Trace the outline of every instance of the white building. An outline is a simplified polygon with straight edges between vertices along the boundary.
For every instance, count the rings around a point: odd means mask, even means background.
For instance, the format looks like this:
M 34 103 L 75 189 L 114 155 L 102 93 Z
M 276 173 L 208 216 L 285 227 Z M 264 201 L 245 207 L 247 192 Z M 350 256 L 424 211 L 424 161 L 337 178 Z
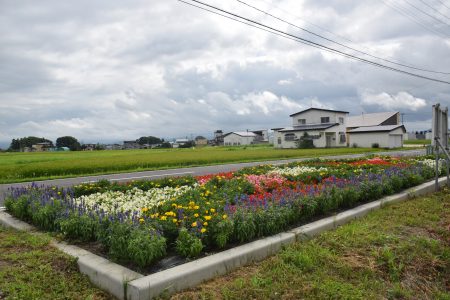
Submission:
M 227 146 L 249 145 L 253 144 L 268 143 L 268 130 L 253 130 L 255 131 L 234 132 L 230 132 L 222 136 L 224 145 Z
M 375 113 L 363 114 L 355 116 L 349 116 L 347 122 L 347 129 L 349 130 L 354 129 L 360 127 L 374 126 L 393 125 L 400 125 L 400 112 L 381 112 L 379 113 Z
M 384 125 L 382 126 L 373 126 L 361 127 L 354 129 L 348 131 L 350 141 L 352 146 L 363 147 L 373 147 L 375 143 L 381 148 L 398 148 L 403 146 L 403 136 L 406 131 L 405 127 L 402 125 Z
M 310 108 L 291 115 L 292 121 L 292 126 L 283 128 L 274 128 L 274 147 L 279 148 L 297 148 L 300 140 L 304 138 L 305 132 L 308 136 L 308 139 L 312 139 L 314 146 L 319 148 L 330 147 L 347 147 L 346 134 L 346 121 L 348 113 L 349 112 L 326 109 L 314 108 Z

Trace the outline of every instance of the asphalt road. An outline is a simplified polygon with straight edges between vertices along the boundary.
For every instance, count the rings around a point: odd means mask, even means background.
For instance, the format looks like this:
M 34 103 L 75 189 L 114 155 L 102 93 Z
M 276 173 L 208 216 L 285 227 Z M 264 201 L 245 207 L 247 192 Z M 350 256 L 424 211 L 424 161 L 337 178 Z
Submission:
M 151 180 L 152 179 L 190 175 L 195 176 L 239 170 L 245 167 L 249 167 L 264 164 L 272 164 L 274 165 L 307 160 L 312 158 L 300 158 L 296 159 L 276 160 L 271 161 L 255 162 L 229 164 L 197 167 L 190 167 L 174 169 L 161 170 L 137 172 L 114 174 L 79 177 L 38 181 L 38 184 L 62 187 L 67 187 L 82 183 L 91 182 L 95 182 L 104 179 L 117 182 L 126 182 L 132 180 L 147 179 Z M 425 150 L 421 149 L 417 150 L 407 150 L 383 152 L 376 152 L 375 154 L 381 155 L 400 156 L 413 156 L 425 154 Z M 23 182 L 25 183 L 1 184 L 0 187 L 0 207 L 2 207 L 5 195 L 10 187 L 19 187 L 31 185 L 31 182 Z M 372 153 L 365 153 L 363 154 L 352 154 L 333 156 L 325 156 L 320 158 L 329 159 L 338 159 L 363 157 Z

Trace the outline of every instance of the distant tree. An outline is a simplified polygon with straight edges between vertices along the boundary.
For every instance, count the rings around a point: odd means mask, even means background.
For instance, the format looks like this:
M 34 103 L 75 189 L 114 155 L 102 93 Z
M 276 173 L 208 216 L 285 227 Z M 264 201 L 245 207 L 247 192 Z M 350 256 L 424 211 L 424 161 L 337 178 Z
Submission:
M 94 151 L 95 150 L 105 150 L 105 146 L 98 143 L 95 145 Z
M 81 146 L 77 139 L 71 136 L 65 136 L 57 138 L 56 143 L 56 147 L 67 147 L 72 151 L 77 151 L 81 150 Z
M 160 139 L 160 138 L 152 136 L 149 136 L 145 137 L 141 137 L 135 141 L 141 145 L 147 144 L 152 145 L 156 144 L 160 144 L 164 141 Z
M 172 148 L 172 145 L 168 142 L 163 142 L 160 146 L 159 148 Z
M 50 143 L 51 146 L 53 146 L 53 142 L 47 139 L 31 136 L 27 137 L 25 137 L 17 139 L 13 139 L 8 150 L 11 151 L 20 151 L 26 147 L 32 147 L 32 145 L 34 145 L 38 143 L 43 143 L 45 142 Z
M 195 146 L 195 142 L 193 141 L 189 141 L 185 143 L 184 144 L 179 146 L 179 148 L 190 148 Z

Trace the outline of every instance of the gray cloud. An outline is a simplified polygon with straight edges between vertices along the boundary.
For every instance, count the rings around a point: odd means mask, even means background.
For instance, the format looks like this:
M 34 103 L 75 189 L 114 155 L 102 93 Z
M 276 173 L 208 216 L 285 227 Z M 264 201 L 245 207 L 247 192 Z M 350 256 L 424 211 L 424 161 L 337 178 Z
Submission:
M 450 86 L 418 79 L 390 72 L 329 54 L 192 8 L 175 1 L 156 1 L 133 0 L 126 3 L 108 0 L 67 2 L 50 0 L 40 1 L 39 6 L 33 1 L 7 1 L 0 3 L 0 130 L 0 144 L 6 146 L 12 138 L 30 135 L 44 136 L 52 139 L 70 134 L 86 142 L 125 140 L 151 134 L 166 137 L 179 137 L 201 134 L 210 136 L 215 129 L 240 130 L 255 128 L 270 128 L 289 124 L 289 114 L 312 105 L 347 110 L 354 114 L 387 110 L 398 110 L 405 113 L 406 127 L 411 130 L 426 130 L 431 116 L 430 107 L 435 101 L 450 106 Z M 267 1 L 248 1 L 331 38 L 338 38 L 298 19 L 295 15 L 352 39 L 356 44 L 350 45 L 389 59 L 437 70 L 450 71 L 450 40 L 437 37 L 381 3 L 368 1 Z M 233 2 L 209 1 L 209 2 L 288 30 L 305 38 L 318 39 Z M 449 80 L 449 76 L 420 72 L 424 75 Z

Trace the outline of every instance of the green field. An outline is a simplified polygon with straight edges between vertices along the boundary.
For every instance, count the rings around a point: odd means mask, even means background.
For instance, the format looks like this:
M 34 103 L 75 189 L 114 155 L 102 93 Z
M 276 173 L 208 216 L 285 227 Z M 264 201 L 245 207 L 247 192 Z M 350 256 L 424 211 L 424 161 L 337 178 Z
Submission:
M 406 140 L 405 139 L 404 144 L 409 145 L 429 145 L 431 144 L 431 140 Z
M 99 151 L 57 152 L 23 153 L 0 153 L 0 183 L 6 183 L 31 181 L 87 175 L 107 174 L 134 171 L 138 171 L 162 169 L 241 162 L 258 161 L 306 157 L 315 157 L 329 155 L 338 155 L 354 153 L 363 153 L 381 151 L 385 149 L 355 148 L 301 149 L 275 149 L 268 146 L 258 147 L 208 147 L 192 149 L 164 149 Z

